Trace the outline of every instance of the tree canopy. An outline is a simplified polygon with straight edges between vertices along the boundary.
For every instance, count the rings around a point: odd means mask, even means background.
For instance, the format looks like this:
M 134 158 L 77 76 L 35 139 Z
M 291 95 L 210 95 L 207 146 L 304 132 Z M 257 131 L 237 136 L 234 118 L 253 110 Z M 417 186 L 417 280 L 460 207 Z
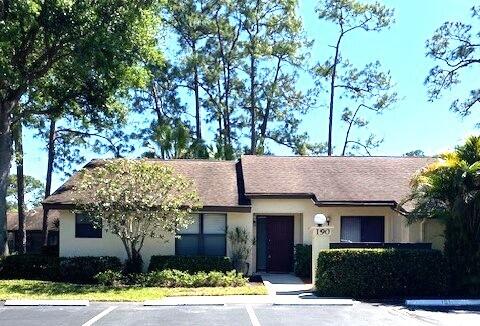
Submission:
M 343 143 L 341 155 L 346 155 L 361 151 L 371 156 L 370 150 L 379 146 L 383 139 L 377 139 L 373 133 L 364 139 L 352 139 L 353 127 L 366 129 L 369 123 L 366 117 L 369 113 L 380 114 L 391 107 L 398 99 L 389 71 L 383 71 L 379 61 L 368 63 L 362 68 L 357 67 L 351 63 L 342 48 L 343 43 L 346 37 L 350 37 L 353 32 L 361 30 L 368 32 L 379 31 L 388 27 L 394 22 L 393 15 L 393 10 L 377 2 L 373 3 L 364 3 L 354 0 L 326 0 L 320 2 L 316 10 L 319 19 L 334 23 L 338 31 L 334 44 L 330 45 L 334 50 L 333 56 L 325 62 L 317 64 L 314 68 L 314 73 L 317 78 L 317 84 L 323 89 L 328 89 L 329 101 L 329 112 L 327 150 L 328 155 L 333 155 L 333 124 L 335 109 L 337 102 L 345 106 L 342 113 L 341 120 L 346 124 L 347 128 Z M 324 84 L 329 84 L 326 88 Z
M 445 223 L 446 228 L 445 235 L 445 252 L 452 268 L 452 282 L 454 291 L 461 293 L 479 294 L 480 290 L 480 283 L 478 277 L 480 269 L 480 136 L 471 136 L 463 144 L 458 146 L 454 151 L 442 154 L 438 160 L 425 168 L 414 177 L 411 184 L 412 190 L 409 200 L 416 206 L 407 216 L 411 222 L 426 219 L 436 219 Z
M 111 95 L 120 95 L 119 91 L 126 90 L 126 85 L 143 83 L 148 74 L 141 63 L 144 58 L 155 57 L 161 61 L 161 54 L 156 50 L 158 21 L 157 16 L 159 1 L 98 0 L 78 1 L 33 1 L 1 1 L 0 6 L 0 190 L 0 253 L 5 251 L 6 235 L 5 231 L 6 195 L 12 148 L 12 128 L 14 124 L 30 119 L 35 115 L 46 115 L 71 113 L 72 108 L 69 104 L 78 103 L 83 116 L 88 116 L 90 109 L 102 107 L 107 112 L 113 108 Z M 29 98 L 44 104 L 39 106 L 30 106 Z M 68 89 L 64 87 L 59 87 L 60 93 L 55 93 L 56 85 L 69 85 Z M 91 95 L 95 95 L 95 101 L 90 101 Z M 44 105 L 58 102 L 60 105 Z M 68 103 L 60 99 L 68 98 Z
M 433 36 L 426 42 L 427 56 L 433 58 L 438 64 L 432 68 L 425 80 L 428 90 L 429 97 L 432 101 L 438 99 L 445 91 L 450 89 L 461 82 L 461 76 L 470 68 L 480 67 L 480 6 L 475 6 L 471 8 L 471 22 L 464 21 L 450 22 L 446 22 L 436 30 Z M 472 85 L 468 94 L 465 94 L 465 98 L 458 98 L 453 101 L 450 108 L 461 115 L 466 116 L 476 107 L 480 107 L 480 85 Z
M 146 237 L 154 237 L 161 238 L 167 235 L 173 235 L 193 222 L 189 214 L 194 210 L 200 208 L 201 204 L 193 181 L 176 172 L 169 166 L 155 161 L 141 160 L 116 159 L 108 161 L 94 168 L 82 170 L 76 191 L 75 201 L 78 211 L 85 214 L 96 226 L 114 234 L 120 238 L 125 248 L 128 260 L 138 267 L 141 261 L 141 251 Z
M 43 189 L 44 185 L 41 181 L 32 176 L 26 175 L 24 180 L 25 184 L 25 189 L 24 189 L 26 197 L 26 208 L 31 209 L 39 205 L 43 197 Z M 8 210 L 17 210 L 17 175 L 9 175 L 9 185 L 7 193 L 7 204 Z

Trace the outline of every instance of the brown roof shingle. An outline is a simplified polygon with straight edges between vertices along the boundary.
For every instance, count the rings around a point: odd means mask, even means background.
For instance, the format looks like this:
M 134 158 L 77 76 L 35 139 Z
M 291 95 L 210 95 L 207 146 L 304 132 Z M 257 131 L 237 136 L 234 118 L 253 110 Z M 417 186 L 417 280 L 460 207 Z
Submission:
M 366 201 L 375 202 L 390 201 L 401 202 L 410 191 L 409 183 L 414 173 L 436 159 L 432 158 L 394 157 L 305 157 L 301 156 L 293 157 L 259 156 L 246 155 L 241 157 L 245 186 L 245 191 L 248 196 L 275 194 L 302 194 L 312 197 L 320 202 L 337 201 Z
M 178 172 L 193 180 L 205 208 L 231 208 L 248 211 L 250 203 L 247 197 L 252 198 L 256 196 L 302 197 L 315 199 L 319 204 L 331 202 L 394 202 L 399 203 L 409 194 L 409 183 L 414 173 L 435 160 L 434 158 L 390 157 L 313 157 L 295 156 L 289 157 L 244 155 L 238 162 L 228 161 L 196 160 L 151 160 L 158 163 L 170 165 Z M 73 205 L 75 196 L 72 187 L 78 180 L 79 176 L 75 175 L 43 202 L 47 205 Z M 94 160 L 83 168 L 92 168 L 104 162 L 104 160 Z M 411 208 L 406 205 L 405 209 Z
M 25 218 L 25 226 L 26 230 L 31 231 L 41 231 L 43 226 L 43 207 L 38 207 L 27 212 Z M 7 231 L 13 231 L 18 230 L 18 212 L 7 212 Z M 55 211 L 49 211 L 48 218 L 48 230 L 57 231 L 58 229 L 56 220 L 57 221 L 59 217 L 59 213 Z
M 153 159 L 150 161 L 160 164 L 165 164 L 170 166 L 176 171 L 191 179 L 195 184 L 204 207 L 236 207 L 240 206 L 239 192 L 237 180 L 237 162 L 231 161 L 195 160 L 159 160 Z M 61 204 L 62 205 L 72 205 L 74 202 L 75 194 L 71 187 L 78 181 L 78 174 L 74 174 L 70 179 L 43 202 L 44 204 L 51 205 Z M 104 163 L 104 160 L 93 160 L 84 167 L 88 169 Z

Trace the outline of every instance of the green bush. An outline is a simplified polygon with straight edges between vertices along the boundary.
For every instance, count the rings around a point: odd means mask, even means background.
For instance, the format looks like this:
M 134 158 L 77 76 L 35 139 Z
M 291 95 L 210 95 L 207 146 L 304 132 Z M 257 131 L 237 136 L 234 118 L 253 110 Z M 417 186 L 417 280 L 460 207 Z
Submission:
M 311 277 L 312 269 L 312 245 L 297 244 L 294 248 L 294 272 L 296 276 L 308 278 Z
M 234 271 L 230 271 L 226 273 L 220 272 L 200 272 L 193 274 L 177 270 L 164 270 L 160 271 L 154 271 L 143 275 L 140 285 L 151 287 L 213 287 L 242 286 L 247 283 L 247 279 L 242 274 L 238 274 Z
M 344 296 L 358 298 L 381 298 L 427 296 L 432 296 L 444 294 L 446 290 L 448 270 L 441 252 L 432 250 L 365 249 L 337 249 L 321 251 L 318 257 L 318 265 L 315 283 L 318 294 L 322 296 Z
M 130 274 L 126 276 L 119 272 L 113 271 L 107 271 L 99 273 L 95 276 L 95 280 L 100 284 L 107 286 L 124 286 L 128 285 L 132 286 L 153 287 L 234 287 L 246 285 L 247 279 L 241 274 L 231 271 L 226 273 L 220 272 L 200 272 L 193 274 L 177 270 L 163 270 L 161 271 L 154 271 L 147 273 Z
M 226 273 L 227 272 L 233 270 L 233 266 L 229 257 L 209 256 L 152 256 L 149 265 L 148 271 L 158 271 L 170 269 L 173 270 L 173 269 L 194 274 L 200 272 L 211 272 L 213 271 Z
M 108 270 L 106 271 L 101 272 L 94 276 L 96 283 L 106 286 L 121 286 L 127 283 L 127 279 L 123 273 L 119 271 Z
M 61 280 L 66 282 L 83 284 L 88 283 L 95 283 L 95 277 L 99 272 L 111 271 L 120 272 L 122 269 L 122 264 L 119 258 L 110 256 L 94 257 L 85 256 L 85 257 L 62 258 L 60 264 Z
M 58 257 L 47 256 L 35 254 L 25 254 L 21 255 L 12 255 L 4 257 L 0 269 L 0 278 L 5 279 L 25 279 L 40 280 L 55 281 L 60 280 L 60 261 Z
M 12 255 L 4 258 L 0 268 L 0 278 L 7 279 L 27 279 L 38 280 L 59 281 L 75 283 L 95 283 L 94 276 L 101 272 L 109 270 L 120 271 L 122 267 L 120 260 L 116 257 L 83 257 L 61 258 L 43 255 L 26 254 L 22 255 Z

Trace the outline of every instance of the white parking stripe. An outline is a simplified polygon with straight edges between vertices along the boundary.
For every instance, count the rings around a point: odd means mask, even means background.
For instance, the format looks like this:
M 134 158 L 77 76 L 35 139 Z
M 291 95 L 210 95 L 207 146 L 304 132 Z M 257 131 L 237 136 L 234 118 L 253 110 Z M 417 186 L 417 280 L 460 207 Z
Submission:
M 252 326 L 261 326 L 255 313 L 251 305 L 246 305 L 245 307 L 249 316 L 250 320 L 252 324 Z
M 90 326 L 108 314 L 112 311 L 118 307 L 116 306 L 112 306 L 102 311 L 102 312 L 86 322 L 81 326 Z

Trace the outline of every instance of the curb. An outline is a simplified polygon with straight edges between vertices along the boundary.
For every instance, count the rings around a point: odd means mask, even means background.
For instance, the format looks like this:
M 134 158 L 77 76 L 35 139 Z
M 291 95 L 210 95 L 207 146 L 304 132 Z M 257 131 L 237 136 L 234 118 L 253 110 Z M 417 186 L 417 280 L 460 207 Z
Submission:
M 6 300 L 3 306 L 90 306 L 89 300 Z
M 147 300 L 142 304 L 145 306 L 215 306 L 238 305 L 259 305 L 282 306 L 350 306 L 354 305 L 355 301 L 351 299 L 320 298 L 300 299 L 296 297 L 288 296 L 280 297 L 266 296 L 254 298 L 246 296 L 242 297 L 207 297 L 191 299 L 184 297 L 172 297 L 156 300 Z
M 467 306 L 480 306 L 480 299 L 425 299 L 423 300 L 405 300 L 405 305 L 410 306 L 429 306 L 433 307 L 438 306 L 438 307 Z
M 282 300 L 276 299 L 273 304 L 275 306 L 354 306 L 355 301 L 351 299 L 321 299 L 287 300 Z

